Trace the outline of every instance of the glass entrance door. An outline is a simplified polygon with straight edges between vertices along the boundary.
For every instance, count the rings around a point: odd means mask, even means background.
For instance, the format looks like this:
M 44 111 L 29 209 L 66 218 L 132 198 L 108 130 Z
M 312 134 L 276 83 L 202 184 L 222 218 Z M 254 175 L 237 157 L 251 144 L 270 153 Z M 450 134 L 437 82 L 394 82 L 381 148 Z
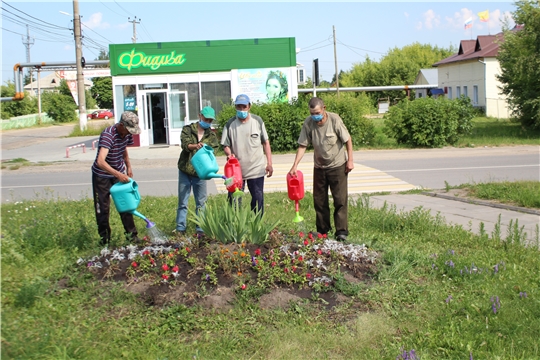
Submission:
M 189 108 L 187 98 L 187 92 L 169 92 L 169 114 L 167 123 L 168 131 L 168 140 L 170 145 L 176 145 L 181 143 L 181 139 L 180 139 L 183 126 L 185 125 L 188 118 Z
M 146 93 L 145 100 L 146 106 L 146 117 L 148 122 L 149 136 L 149 144 L 167 144 L 167 109 L 166 92 L 153 92 L 151 93 Z

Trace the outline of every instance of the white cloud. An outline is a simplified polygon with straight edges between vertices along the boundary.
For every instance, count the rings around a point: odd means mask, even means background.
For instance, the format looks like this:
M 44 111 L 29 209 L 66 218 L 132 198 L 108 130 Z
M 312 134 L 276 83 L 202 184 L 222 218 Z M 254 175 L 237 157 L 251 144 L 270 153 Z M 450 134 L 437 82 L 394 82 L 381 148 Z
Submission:
M 404 16 L 408 19 L 409 18 L 409 14 L 406 12 L 405 11 Z
M 440 23 L 440 15 L 437 15 L 434 11 L 430 9 L 423 14 L 424 22 L 423 20 L 423 25 L 428 29 L 430 29 L 439 27 Z
M 65 45 L 64 48 L 64 50 L 73 50 L 73 46 L 69 45 Z
M 103 17 L 102 13 L 98 12 L 91 15 L 89 20 L 87 21 L 83 21 L 84 25 L 91 29 L 106 29 L 110 27 L 110 24 L 106 23 L 107 22 L 102 22 Z
M 459 12 L 455 12 L 453 16 L 454 17 L 445 17 L 446 25 L 450 27 L 450 28 L 459 29 L 464 29 L 464 24 L 467 19 L 472 17 L 473 19 L 473 24 L 477 23 L 477 17 L 475 13 L 471 10 L 467 8 L 462 8 Z

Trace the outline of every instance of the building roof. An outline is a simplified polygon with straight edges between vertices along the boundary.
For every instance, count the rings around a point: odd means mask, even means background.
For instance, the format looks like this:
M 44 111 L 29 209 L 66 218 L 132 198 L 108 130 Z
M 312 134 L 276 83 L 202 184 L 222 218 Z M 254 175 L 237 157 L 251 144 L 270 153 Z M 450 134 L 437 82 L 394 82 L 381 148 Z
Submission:
M 438 70 L 436 69 L 420 69 L 418 73 L 414 82 L 414 84 L 418 84 L 422 77 L 427 81 L 428 85 L 438 85 Z
M 499 46 L 504 40 L 504 34 L 501 32 L 495 35 L 479 35 L 476 40 L 461 40 L 458 53 L 457 53 L 432 65 L 436 67 L 440 65 L 475 59 L 490 57 L 496 57 L 498 54 Z M 517 31 L 522 29 L 522 26 L 517 26 L 511 31 Z
M 57 72 L 53 72 L 48 75 L 44 76 L 40 76 L 39 86 L 41 90 L 51 89 L 55 89 L 60 85 L 61 79 Z M 24 90 L 37 89 L 38 85 L 37 79 L 29 84 L 24 86 Z M 88 88 L 92 86 L 93 82 L 88 79 L 84 79 L 85 87 Z

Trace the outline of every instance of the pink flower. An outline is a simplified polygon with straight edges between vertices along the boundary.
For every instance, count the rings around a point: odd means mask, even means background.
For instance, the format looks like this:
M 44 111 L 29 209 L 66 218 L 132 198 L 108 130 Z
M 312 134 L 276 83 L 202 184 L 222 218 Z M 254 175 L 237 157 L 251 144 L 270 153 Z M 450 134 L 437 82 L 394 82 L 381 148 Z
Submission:
M 255 252 L 255 256 L 260 256 L 261 254 L 261 250 L 260 249 L 256 249 Z
M 165 274 L 162 274 L 162 278 L 165 280 L 168 280 L 169 279 L 169 275 Z
M 311 278 L 311 274 L 309 273 L 307 273 L 306 276 L 308 279 Z
M 308 240 L 304 240 L 304 245 L 306 245 L 306 247 L 309 243 L 309 241 Z M 311 234 L 310 233 L 310 235 L 311 235 Z
M 175 265 L 172 270 L 172 271 L 177 273 L 179 270 L 179 269 L 178 265 Z
M 318 255 L 322 255 L 323 251 L 322 253 L 322 250 L 318 249 L 317 251 Z
M 131 266 L 132 264 L 132 268 L 133 266 L 135 268 L 139 265 L 135 262 L 136 261 L 132 262 Z
M 273 268 L 276 264 L 276 262 L 272 262 L 271 265 Z
M 288 268 L 285 268 L 284 271 L 286 273 L 290 272 L 289 271 Z
M 303 232 L 299 232 L 299 237 L 302 238 L 304 237 L 304 233 Z
M 247 286 L 246 284 L 242 284 L 241 289 L 244 290 L 248 287 Z
M 169 266 L 167 264 L 163 264 L 162 268 L 164 271 L 168 271 L 169 270 Z

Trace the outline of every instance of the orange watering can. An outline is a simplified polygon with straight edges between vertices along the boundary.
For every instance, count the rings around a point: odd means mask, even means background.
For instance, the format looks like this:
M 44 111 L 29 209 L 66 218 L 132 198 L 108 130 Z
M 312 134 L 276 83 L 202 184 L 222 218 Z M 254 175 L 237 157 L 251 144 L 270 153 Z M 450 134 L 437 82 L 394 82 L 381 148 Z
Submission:
M 292 222 L 300 222 L 304 220 L 304 218 L 300 216 L 299 211 L 299 200 L 303 199 L 304 195 L 304 186 L 303 173 L 297 169 L 296 176 L 291 176 L 289 172 L 287 175 L 287 183 L 288 195 L 290 200 L 295 201 L 295 207 L 296 215 Z
M 229 158 L 226 163 L 224 167 L 225 181 L 225 185 L 227 189 L 234 197 L 238 197 L 243 195 L 243 191 L 241 190 L 243 185 L 242 171 L 241 170 L 240 164 L 237 158 Z

